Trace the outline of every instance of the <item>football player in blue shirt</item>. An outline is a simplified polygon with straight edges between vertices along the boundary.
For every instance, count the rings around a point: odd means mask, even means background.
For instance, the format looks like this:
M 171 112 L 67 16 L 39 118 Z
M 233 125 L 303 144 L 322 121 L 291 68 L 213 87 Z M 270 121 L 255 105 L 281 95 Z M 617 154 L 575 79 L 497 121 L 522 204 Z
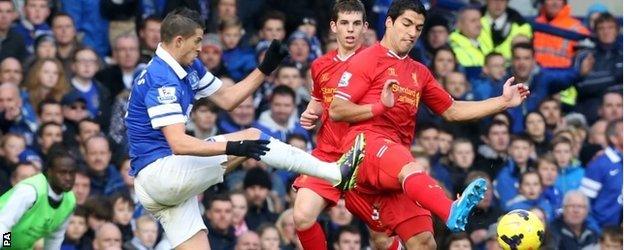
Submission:
M 200 50 L 204 27 L 198 12 L 186 9 L 179 9 L 167 14 L 161 25 L 161 40 L 154 57 L 134 81 L 129 101 L 126 122 L 131 162 L 130 174 L 135 176 L 135 192 L 143 206 L 160 220 L 172 247 L 179 249 L 209 249 L 206 227 L 202 220 L 196 196 L 212 185 L 222 182 L 226 167 L 247 157 L 262 161 L 270 166 L 326 179 L 337 186 L 344 185 L 353 173 L 353 168 L 363 159 L 363 137 L 357 137 L 353 147 L 336 163 L 323 162 L 301 150 L 269 137 L 254 128 L 201 140 L 185 134 L 185 124 L 192 108 L 193 101 L 202 98 L 208 98 L 222 108 L 232 110 L 255 91 L 266 77 L 274 70 L 288 53 L 284 45 L 277 41 L 273 41 L 258 67 L 239 83 L 227 86 L 205 69 L 197 57 Z M 228 161 L 228 156 L 236 156 Z

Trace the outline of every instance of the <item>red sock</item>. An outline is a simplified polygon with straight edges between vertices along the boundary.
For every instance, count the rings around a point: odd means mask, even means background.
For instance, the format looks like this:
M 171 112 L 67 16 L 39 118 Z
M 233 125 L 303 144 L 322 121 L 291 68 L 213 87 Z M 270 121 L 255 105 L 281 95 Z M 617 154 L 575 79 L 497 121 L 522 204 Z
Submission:
M 314 250 L 321 249 L 323 250 L 327 249 L 327 244 L 325 236 L 323 231 L 319 223 L 315 222 L 313 226 L 306 230 L 301 231 L 297 230 L 296 233 L 302 245 L 304 250 Z
M 388 250 L 400 250 L 402 246 L 399 238 L 395 236 L 396 237 L 392 237 L 393 240 L 391 245 L 386 249 Z
M 443 189 L 437 183 L 434 179 L 425 173 L 414 173 L 405 178 L 403 182 L 403 189 L 405 194 L 412 200 L 418 203 L 424 208 L 428 210 L 441 219 L 446 222 L 449 215 L 452 202 L 446 195 Z

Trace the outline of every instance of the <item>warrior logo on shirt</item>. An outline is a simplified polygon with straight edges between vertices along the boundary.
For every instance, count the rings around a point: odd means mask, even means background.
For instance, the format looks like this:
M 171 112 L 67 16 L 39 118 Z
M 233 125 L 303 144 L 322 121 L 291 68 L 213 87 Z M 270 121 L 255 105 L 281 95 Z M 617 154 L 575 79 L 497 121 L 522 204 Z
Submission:
M 158 89 L 158 97 L 157 97 L 160 103 L 165 103 L 163 104 L 172 103 L 178 100 L 175 93 L 176 93 L 176 89 L 173 87 L 162 87 Z
M 341 77 L 340 81 L 339 82 L 338 87 L 347 87 L 349 83 L 349 81 L 352 76 L 353 75 L 349 72 L 345 71 Z

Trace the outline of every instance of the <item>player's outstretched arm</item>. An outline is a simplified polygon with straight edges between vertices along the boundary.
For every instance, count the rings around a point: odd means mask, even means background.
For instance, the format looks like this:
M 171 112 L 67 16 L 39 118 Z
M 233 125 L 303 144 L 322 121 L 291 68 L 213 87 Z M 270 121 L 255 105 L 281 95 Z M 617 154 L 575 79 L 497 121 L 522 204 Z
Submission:
M 487 116 L 495 114 L 504 110 L 518 106 L 527 98 L 530 92 L 527 86 L 522 83 L 514 85 L 510 85 L 514 82 L 514 77 L 510 77 L 504 85 L 503 94 L 500 96 L 481 101 L 454 101 L 452 105 L 442 114 L 443 118 L 448 121 L 460 121 L 475 120 Z
M 229 86 L 223 86 L 213 94 L 209 98 L 220 107 L 229 111 L 233 110 L 235 108 L 254 92 L 262 83 L 266 76 L 270 75 L 278 66 L 281 62 L 288 54 L 288 48 L 281 42 L 274 39 L 266 52 L 264 60 L 259 64 L 257 69 L 255 69 L 245 78 L 236 84 Z
M 342 121 L 352 123 L 370 119 L 384 112 L 388 109 L 394 106 L 394 96 L 391 89 L 393 82 L 386 82 L 383 87 L 380 99 L 380 101 L 374 104 L 368 104 L 358 105 L 344 98 L 340 95 L 336 95 L 333 99 L 330 107 L 329 114 L 331 119 L 337 121 Z
M 190 136 L 185 133 L 185 127 L 183 123 L 178 123 L 163 127 L 162 130 L 165 137 L 174 154 L 179 155 L 211 156 L 224 154 L 229 155 L 248 157 L 260 160 L 260 156 L 265 155 L 269 149 L 266 145 L 270 142 L 266 140 L 249 140 L 239 141 L 217 142 L 210 142 L 198 139 L 194 137 Z

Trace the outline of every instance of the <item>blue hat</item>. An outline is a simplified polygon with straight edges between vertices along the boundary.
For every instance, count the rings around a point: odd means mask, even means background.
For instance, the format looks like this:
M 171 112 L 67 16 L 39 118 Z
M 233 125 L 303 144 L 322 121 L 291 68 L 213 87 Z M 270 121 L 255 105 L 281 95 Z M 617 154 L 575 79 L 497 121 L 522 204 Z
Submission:
M 308 36 L 304 32 L 300 31 L 295 31 L 289 36 L 288 41 L 288 45 L 289 45 L 294 41 L 300 39 L 304 40 L 309 46 L 310 44 L 310 42 Z
M 586 27 L 590 28 L 589 22 L 590 20 L 591 15 L 592 15 L 595 13 L 604 13 L 608 12 L 608 8 L 604 5 L 600 3 L 595 3 L 588 7 L 586 16 L 585 20 L 585 23 Z
M 61 101 L 61 104 L 64 106 L 68 106 L 73 104 L 76 102 L 81 102 L 86 104 L 86 100 L 82 95 L 82 94 L 75 90 L 73 90 L 68 93 L 64 95 Z
M 42 160 L 40 156 L 34 151 L 30 149 L 27 148 L 18 155 L 19 161 L 19 163 L 30 163 L 38 166 L 42 166 Z
M 267 40 L 262 40 L 264 41 L 261 41 L 257 44 L 255 49 L 256 55 L 257 55 L 265 51 L 270 47 L 271 41 Z

